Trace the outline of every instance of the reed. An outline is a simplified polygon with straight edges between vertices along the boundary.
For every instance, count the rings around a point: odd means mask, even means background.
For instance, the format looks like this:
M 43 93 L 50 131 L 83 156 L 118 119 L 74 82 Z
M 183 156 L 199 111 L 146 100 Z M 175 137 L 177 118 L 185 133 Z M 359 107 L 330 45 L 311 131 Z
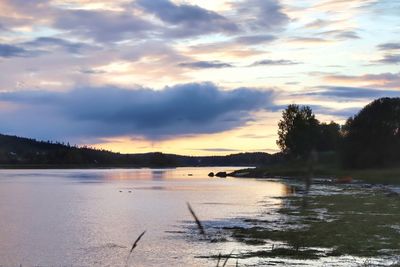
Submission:
M 225 267 L 228 262 L 228 261 L 231 257 L 233 253 L 233 250 L 232 250 L 225 260 L 223 265 L 221 266 L 224 267 Z
M 187 203 L 188 208 L 191 214 L 194 219 L 201 234 L 206 237 L 206 234 L 203 226 L 201 222 L 196 215 L 194 211 L 189 203 Z
M 137 238 L 134 242 L 127 257 L 126 264 L 127 267 L 128 265 L 128 263 L 131 255 L 133 251 L 137 246 L 137 245 L 146 232 L 146 230 L 142 232 Z
M 218 258 L 217 264 L 216 267 L 220 267 L 219 266 L 221 259 L 221 253 L 219 253 Z

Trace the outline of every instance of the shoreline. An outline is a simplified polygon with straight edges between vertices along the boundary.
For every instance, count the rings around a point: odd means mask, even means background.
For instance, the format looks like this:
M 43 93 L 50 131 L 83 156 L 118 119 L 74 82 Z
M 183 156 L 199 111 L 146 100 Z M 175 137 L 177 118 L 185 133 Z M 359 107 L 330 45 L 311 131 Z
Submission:
M 106 165 L 74 165 L 76 164 L 68 165 L 43 165 L 39 164 L 25 165 L 11 165 L 7 164 L 3 165 L 0 164 L 0 170 L 10 170 L 39 169 L 37 170 L 44 169 L 42 170 L 51 169 L 109 169 L 136 169 L 149 168 L 166 169 L 183 168 L 187 167 L 189 168 L 194 167 L 192 168 L 199 167 L 209 167 L 210 171 L 214 168 L 218 167 L 219 168 L 228 168 L 233 167 L 244 168 L 248 168 L 248 165 L 244 166 L 236 165 L 222 165 L 224 166 L 216 165 L 198 165 L 194 166 L 188 165 L 170 165 L 172 166 L 164 165 Z
M 365 169 L 347 169 L 333 168 L 317 167 L 313 173 L 313 180 L 322 180 L 331 181 L 339 183 L 350 183 L 353 181 L 360 181 L 372 184 L 389 184 L 400 185 L 400 168 Z M 237 170 L 227 174 L 228 176 L 238 178 L 253 178 L 266 179 L 270 178 L 288 180 L 302 180 L 309 176 L 309 172 L 304 167 L 276 166 L 271 166 L 269 167 L 258 168 L 248 169 L 250 168 Z

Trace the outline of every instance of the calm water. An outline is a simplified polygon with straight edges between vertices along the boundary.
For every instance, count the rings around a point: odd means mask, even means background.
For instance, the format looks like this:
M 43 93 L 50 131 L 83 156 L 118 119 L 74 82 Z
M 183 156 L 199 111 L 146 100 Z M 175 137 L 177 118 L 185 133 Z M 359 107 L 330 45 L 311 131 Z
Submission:
M 280 205 L 280 200 L 272 197 L 285 194 L 285 185 L 278 183 L 245 179 L 228 179 L 210 178 L 206 175 L 211 171 L 229 171 L 236 168 L 180 168 L 176 169 L 123 169 L 101 170 L 0 170 L 0 266 L 93 266 L 124 266 L 132 243 L 142 231 L 148 230 L 129 260 L 129 266 L 214 266 L 216 261 L 200 257 L 229 252 L 234 249 L 245 249 L 242 244 L 231 242 L 219 242 L 213 243 L 201 241 L 192 218 L 186 206 L 186 201 L 190 203 L 207 228 L 216 229 L 241 223 L 238 218 L 267 212 L 268 206 L 272 209 Z

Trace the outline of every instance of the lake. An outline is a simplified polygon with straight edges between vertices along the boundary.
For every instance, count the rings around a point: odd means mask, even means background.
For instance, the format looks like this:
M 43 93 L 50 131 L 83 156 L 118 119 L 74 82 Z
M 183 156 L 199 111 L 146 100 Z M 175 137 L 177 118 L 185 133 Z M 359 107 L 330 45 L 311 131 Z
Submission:
M 147 231 L 129 258 L 128 265 L 133 266 L 208 266 L 216 264 L 216 260 L 208 257 L 220 253 L 229 253 L 233 250 L 246 250 L 246 245 L 232 241 L 226 242 L 209 242 L 203 240 L 185 203 L 189 202 L 211 237 L 218 237 L 218 229 L 243 224 L 240 218 L 268 214 L 281 205 L 281 200 L 276 196 L 285 196 L 287 189 L 283 183 L 251 179 L 219 178 L 211 178 L 206 175 L 211 171 L 231 171 L 239 168 L 226 167 L 201 168 L 72 170 L 0 170 L 0 266 L 100 266 L 125 266 L 131 245 L 141 232 Z

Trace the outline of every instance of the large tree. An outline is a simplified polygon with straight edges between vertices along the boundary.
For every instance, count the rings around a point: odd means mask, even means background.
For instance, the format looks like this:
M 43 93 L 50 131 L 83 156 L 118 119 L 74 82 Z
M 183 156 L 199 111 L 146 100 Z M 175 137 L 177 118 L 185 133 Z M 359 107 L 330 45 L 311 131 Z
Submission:
M 369 167 L 391 165 L 395 163 L 400 163 L 400 98 L 382 98 L 374 101 L 366 106 L 357 114 L 353 117 L 349 118 L 343 128 L 344 136 L 343 157 L 345 165 L 349 167 L 356 167 L 360 168 Z
M 309 153 L 316 148 L 319 128 L 318 130 L 319 123 L 309 106 L 300 106 L 292 104 L 285 109 L 282 114 L 282 118 L 278 125 L 278 134 L 279 138 L 277 141 L 278 146 L 281 148 L 282 152 L 290 156 L 297 157 L 308 157 Z
M 317 151 L 323 152 L 330 151 L 336 151 L 339 147 L 340 142 L 341 140 L 341 136 L 340 132 L 341 128 L 340 125 L 332 121 L 329 124 L 325 123 L 321 123 L 319 126 L 319 130 L 317 144 L 317 148 L 316 146 Z

